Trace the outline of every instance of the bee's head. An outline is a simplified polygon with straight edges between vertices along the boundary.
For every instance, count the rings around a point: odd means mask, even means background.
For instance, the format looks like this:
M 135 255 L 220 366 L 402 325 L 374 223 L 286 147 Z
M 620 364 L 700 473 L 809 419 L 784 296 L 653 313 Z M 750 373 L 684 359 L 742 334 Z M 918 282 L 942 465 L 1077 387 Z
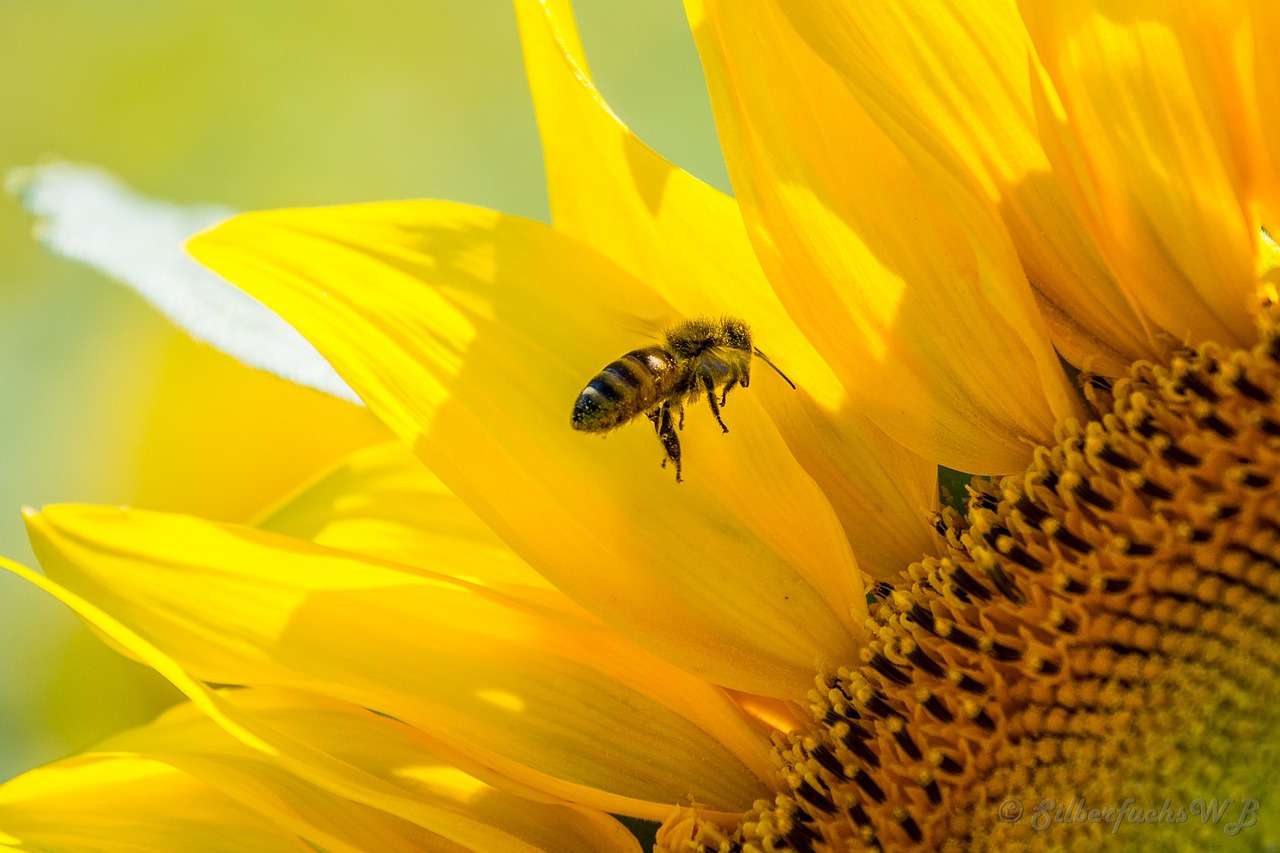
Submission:
M 742 320 L 732 317 L 723 317 L 722 322 L 722 333 L 725 346 L 734 349 L 744 350 L 750 352 L 753 348 L 750 326 Z

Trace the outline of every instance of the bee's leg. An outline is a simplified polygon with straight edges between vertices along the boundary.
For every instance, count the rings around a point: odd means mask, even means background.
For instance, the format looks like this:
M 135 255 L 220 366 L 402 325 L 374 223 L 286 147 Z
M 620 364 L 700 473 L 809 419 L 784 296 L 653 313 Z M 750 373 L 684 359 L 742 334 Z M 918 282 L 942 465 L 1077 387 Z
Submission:
M 660 433 L 660 408 L 656 408 L 645 413 L 646 417 L 650 420 L 654 427 L 656 433 Z
M 722 391 L 719 404 L 722 408 L 726 405 L 727 395 L 731 389 L 737 385 L 739 380 L 736 376 L 726 384 Z
M 678 435 L 674 426 L 670 404 L 664 404 L 658 413 L 655 422 L 658 428 L 658 436 L 666 454 L 663 464 L 665 468 L 666 459 L 670 459 L 674 463 L 676 472 L 676 482 L 682 482 L 681 469 L 681 449 Z
M 682 430 L 684 425 L 685 409 L 683 403 L 681 403 L 679 413 L 679 420 L 677 429 Z
M 703 373 L 700 378 L 706 390 L 707 400 L 710 407 L 717 421 L 722 428 L 723 432 L 727 433 L 728 429 L 722 419 L 720 412 L 719 405 L 716 399 L 716 392 L 712 376 L 708 373 Z

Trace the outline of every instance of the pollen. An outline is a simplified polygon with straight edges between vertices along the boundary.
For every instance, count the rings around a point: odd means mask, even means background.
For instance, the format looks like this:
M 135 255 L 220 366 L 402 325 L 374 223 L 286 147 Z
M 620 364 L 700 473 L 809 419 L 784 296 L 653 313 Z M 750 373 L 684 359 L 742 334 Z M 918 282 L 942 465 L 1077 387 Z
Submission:
M 914 564 L 871 605 L 866 646 L 857 664 L 819 673 L 809 699 L 810 721 L 804 730 L 775 737 L 776 797 L 756 804 L 737 826 L 714 825 L 687 811 L 667 822 L 658 849 L 726 853 L 878 851 L 1278 849 L 1280 835 L 1280 658 L 1280 329 L 1274 308 L 1262 312 L 1260 344 L 1238 352 L 1212 344 L 1180 350 L 1164 364 L 1139 362 L 1122 378 L 1081 377 L 1092 420 L 1059 425 L 1055 446 L 1037 448 L 1028 470 L 998 482 L 974 481 L 965 514 L 946 508 L 934 521 L 945 545 L 939 554 Z

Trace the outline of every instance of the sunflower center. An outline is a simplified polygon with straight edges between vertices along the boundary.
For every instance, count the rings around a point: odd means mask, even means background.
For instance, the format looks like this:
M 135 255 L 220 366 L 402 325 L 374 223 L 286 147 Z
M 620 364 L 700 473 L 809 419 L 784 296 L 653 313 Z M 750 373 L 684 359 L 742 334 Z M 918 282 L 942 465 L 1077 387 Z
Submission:
M 689 816 L 668 822 L 659 838 L 663 849 L 685 851 L 982 850 L 1141 849 L 1145 850 L 1276 849 L 1280 829 L 1280 615 L 1280 334 L 1273 309 L 1263 314 L 1261 342 L 1248 352 L 1209 345 L 1176 353 L 1166 364 L 1137 363 L 1118 381 L 1092 376 L 1083 383 L 1095 419 L 1059 425 L 1057 446 L 1039 449 L 1025 474 L 973 485 L 965 516 L 947 509 L 936 518 L 945 553 L 911 565 L 897 586 L 882 585 L 868 623 L 870 641 L 859 664 L 820 674 L 808 729 L 776 739 L 777 797 L 757 803 L 737 827 L 718 827 Z

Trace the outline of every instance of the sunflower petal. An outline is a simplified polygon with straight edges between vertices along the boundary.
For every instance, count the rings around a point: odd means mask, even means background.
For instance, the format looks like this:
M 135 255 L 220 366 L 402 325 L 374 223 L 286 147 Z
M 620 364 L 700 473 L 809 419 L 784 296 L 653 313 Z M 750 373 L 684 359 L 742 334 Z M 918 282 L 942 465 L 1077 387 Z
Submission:
M 752 394 L 739 392 L 726 419 L 734 431 L 723 437 L 704 411 L 690 411 L 684 437 L 687 478 L 681 486 L 656 465 L 661 449 L 646 424 L 623 429 L 606 442 L 570 430 L 569 411 L 578 392 L 602 366 L 643 342 L 622 332 L 618 316 L 657 316 L 670 311 L 651 291 L 581 244 L 538 223 L 447 202 L 408 202 L 328 209 L 281 211 L 237 217 L 189 244 L 197 257 L 253 293 L 304 331 L 376 413 L 526 561 L 577 602 L 664 656 L 720 684 L 769 695 L 794 697 L 808 690 L 815 656 L 853 654 L 864 608 L 859 578 L 842 528 L 822 493 L 801 470 Z
M 464 581 L 507 591 L 528 587 L 551 590 L 551 585 L 521 560 L 401 442 L 393 441 L 358 450 L 266 512 L 254 525 L 260 529 L 314 542 L 323 546 L 408 565 Z
M 195 706 L 242 743 L 265 754 L 282 767 L 325 790 L 402 818 L 466 847 L 477 849 L 526 850 L 543 849 L 547 846 L 526 846 L 518 840 L 532 830 L 534 839 L 543 834 L 535 827 L 515 827 L 511 835 L 505 831 L 506 824 L 490 824 L 458 809 L 455 803 L 440 803 L 440 797 L 424 796 L 428 788 L 438 792 L 459 791 L 460 786 L 447 779 L 405 781 L 403 775 L 413 776 L 412 765 L 423 756 L 411 750 L 392 755 L 392 763 L 407 772 L 389 771 L 374 761 L 367 770 L 344 760 L 353 748 L 350 743 L 337 750 L 336 755 L 274 727 L 193 678 L 175 661 L 102 609 L 68 589 L 19 564 L 0 557 L 0 566 L 19 576 L 68 605 L 73 611 L 138 659 L 147 662 L 185 694 Z M 586 821 L 570 821 L 567 836 L 572 851 L 630 849 L 628 844 L 615 849 L 608 841 L 616 835 L 611 826 L 602 833 L 593 829 L 589 813 Z M 556 830 L 554 823 L 542 829 Z
M 992 204 L 965 166 L 940 142 L 917 133 L 916 114 L 890 102 L 863 102 L 802 37 L 775 1 L 739 6 L 716 0 L 690 0 L 686 4 L 712 92 L 712 100 L 730 169 L 758 255 L 787 308 L 877 425 L 913 451 L 959 470 L 996 473 L 1018 469 L 1030 458 L 1029 440 L 1048 440 L 1054 422 L 1078 411 L 1008 235 Z
M 659 819 L 674 802 L 692 801 L 711 809 L 738 809 L 753 801 L 769 773 L 768 744 L 720 690 L 669 665 L 595 622 L 547 605 L 528 604 L 448 578 L 409 571 L 248 528 L 218 525 L 186 517 L 106 508 L 61 506 L 27 518 L 33 546 L 49 574 L 83 597 L 92 599 L 202 681 L 302 689 L 359 704 L 421 728 L 473 761 L 532 790 L 605 810 Z
M 1157 352 L 1142 318 L 1109 270 L 1061 185 L 1049 178 L 1049 163 L 1039 137 L 1027 69 L 1032 47 L 1014 0 L 984 3 L 978 12 L 972 4 L 950 0 L 925 6 L 876 0 L 841 4 L 794 4 L 783 7 L 791 23 L 862 101 L 892 104 L 896 115 L 907 120 L 902 132 L 946 141 L 952 151 L 977 178 L 1007 226 L 1041 310 L 1052 329 L 1056 347 L 1071 362 L 1116 375 L 1137 359 Z
M 1251 0 L 1250 6 L 1253 34 L 1253 78 L 1262 151 L 1260 156 L 1265 157 L 1265 165 L 1258 170 L 1262 173 L 1257 193 L 1264 223 L 1273 239 L 1280 230 L 1280 57 L 1274 47 L 1280 42 L 1280 8 L 1269 0 Z
M 683 316 L 729 313 L 749 319 L 762 347 L 799 383 L 798 395 L 769 375 L 757 384 L 764 405 L 803 468 L 822 486 L 855 548 L 861 570 L 873 576 L 889 577 L 933 547 L 924 516 L 936 500 L 936 466 L 892 441 L 853 406 L 839 380 L 789 317 L 758 265 L 735 201 L 670 163 L 639 140 L 611 111 L 588 77 L 570 5 L 562 0 L 521 0 L 517 5 L 528 75 L 540 123 L 554 225 L 588 244 L 650 285 Z
M 1223 81 L 1237 80 L 1236 55 L 1218 53 L 1226 45 L 1235 50 L 1248 40 L 1242 30 L 1248 20 L 1239 3 L 1148 4 L 1121 14 L 1111 4 L 1071 0 L 1058 3 L 1021 2 L 1022 13 L 1053 92 L 1042 96 L 1040 123 L 1056 172 L 1078 186 L 1076 198 L 1108 263 L 1144 312 L 1178 342 L 1215 340 L 1225 344 L 1255 340 L 1252 314 L 1258 227 L 1247 202 L 1252 158 L 1236 140 L 1256 139 L 1256 130 L 1247 126 L 1240 87 Z M 1050 113 L 1053 97 L 1060 101 L 1066 121 Z
M 380 811 L 331 794 L 283 770 L 265 754 L 238 742 L 192 704 L 179 705 L 148 725 L 112 738 L 94 748 L 98 752 L 130 753 L 163 761 L 187 772 L 281 825 L 288 826 L 326 850 L 555 849 L 639 851 L 634 839 L 608 815 L 569 806 L 537 802 L 499 791 L 439 759 L 421 733 L 404 724 L 353 705 L 293 691 L 243 689 L 219 692 L 227 702 L 267 724 L 394 785 L 408 787 L 420 801 L 445 813 L 454 812 L 475 824 L 463 832 L 453 826 L 447 838 Z
M 159 761 L 132 756 L 92 755 L 65 760 L 30 771 L 0 786 L 0 851 L 31 853 L 79 853 L 89 850 L 105 853 L 168 853 L 178 850 L 194 853 L 240 853 L 314 850 L 293 832 L 271 823 L 262 816 L 179 769 Z

